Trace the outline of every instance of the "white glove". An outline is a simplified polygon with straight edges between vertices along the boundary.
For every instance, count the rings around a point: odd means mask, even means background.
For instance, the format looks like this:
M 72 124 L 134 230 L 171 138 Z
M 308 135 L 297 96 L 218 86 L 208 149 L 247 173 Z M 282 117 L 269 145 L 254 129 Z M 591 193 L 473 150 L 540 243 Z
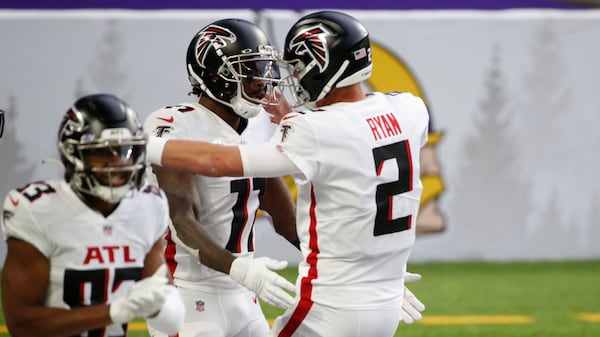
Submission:
M 146 321 L 150 330 L 157 330 L 169 336 L 176 335 L 183 326 L 185 315 L 185 307 L 178 290 L 175 286 L 169 286 L 169 292 L 165 294 L 165 301 L 158 314 L 152 317 L 146 318 Z
M 128 291 L 126 296 L 118 299 L 110 305 L 110 317 L 114 323 L 125 323 L 130 321 L 135 317 L 141 317 L 145 318 L 158 312 L 162 306 L 165 300 L 165 294 L 167 294 L 172 286 L 168 284 L 167 271 L 167 267 L 163 264 L 152 276 L 136 282 Z
M 240 257 L 235 259 L 231 265 L 230 276 L 239 283 L 255 293 L 263 300 L 269 304 L 278 307 L 286 309 L 290 307 L 294 304 L 294 298 L 283 289 L 290 291 L 295 291 L 295 286 L 284 278 L 272 270 L 280 270 L 287 267 L 287 261 L 279 261 L 267 257 L 255 258 L 244 258 Z
M 405 285 L 401 311 L 401 316 L 400 320 L 408 324 L 412 324 L 416 320 L 422 319 L 421 313 L 425 308 L 425 306 Z M 421 279 L 421 275 L 419 274 L 410 273 L 406 272 L 404 278 L 404 282 L 415 282 Z

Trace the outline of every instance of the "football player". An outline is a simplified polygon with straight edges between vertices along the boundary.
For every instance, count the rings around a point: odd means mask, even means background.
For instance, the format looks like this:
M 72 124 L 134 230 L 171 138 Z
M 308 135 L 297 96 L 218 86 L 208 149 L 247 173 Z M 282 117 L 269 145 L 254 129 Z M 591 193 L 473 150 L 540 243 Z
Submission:
M 297 213 L 297 228 L 304 260 L 299 264 L 295 304 L 274 322 L 270 336 L 393 336 L 406 305 L 412 308 L 415 319 L 419 319 L 423 305 L 404 287 L 406 266 L 415 238 L 415 228 L 422 188 L 419 172 L 420 150 L 427 142 L 429 116 L 427 108 L 421 99 L 408 93 L 365 93 L 361 85 L 371 74 L 372 65 L 369 35 L 364 26 L 353 17 L 337 11 L 321 11 L 304 16 L 291 27 L 285 40 L 283 60 L 291 66 L 288 83 L 297 102 L 314 110 L 288 113 L 282 120 L 278 131 L 267 144 L 228 146 L 209 143 L 152 138 L 148 145 L 150 162 L 213 176 L 250 176 L 263 177 L 293 175 L 298 186 Z M 280 104 L 282 108 L 289 111 L 289 104 Z
M 165 194 L 154 185 L 141 186 L 145 163 L 145 147 L 147 139 L 135 112 L 115 96 L 104 94 L 84 96 L 76 101 L 63 117 L 58 133 L 58 148 L 65 171 L 64 180 L 40 181 L 30 183 L 9 192 L 4 203 L 2 227 L 7 244 L 7 254 L 2 275 L 2 301 L 7 327 L 12 336 L 126 336 L 129 321 L 136 317 L 146 318 L 149 325 L 168 334 L 175 334 L 181 325 L 184 312 L 183 302 L 172 282 L 162 254 L 162 237 L 167 229 L 168 209 Z
M 286 308 L 293 304 L 293 297 L 282 289 L 294 291 L 293 285 L 272 270 L 283 269 L 288 262 L 273 260 L 267 257 L 254 258 L 254 227 L 258 209 L 263 210 L 272 220 L 275 230 L 293 244 L 298 245 L 295 223 L 295 207 L 289 191 L 281 178 L 256 178 L 246 174 L 236 177 L 207 177 L 164 167 L 154 167 L 153 172 L 168 196 L 172 224 L 166 237 L 165 256 L 186 306 L 186 318 L 179 335 L 201 337 L 258 337 L 268 335 L 269 327 L 256 296 L 273 305 Z M 223 19 L 211 23 L 195 34 L 187 49 L 187 69 L 193 94 L 199 97 L 197 101 L 165 107 L 153 112 L 145 121 L 144 128 L 149 134 L 166 139 L 202 140 L 213 143 L 229 145 L 252 144 L 267 141 L 274 132 L 275 124 L 270 123 L 268 115 L 260 106 L 269 103 L 279 79 L 279 72 L 275 50 L 264 33 L 253 23 L 239 19 Z M 151 329 L 152 336 L 165 336 Z

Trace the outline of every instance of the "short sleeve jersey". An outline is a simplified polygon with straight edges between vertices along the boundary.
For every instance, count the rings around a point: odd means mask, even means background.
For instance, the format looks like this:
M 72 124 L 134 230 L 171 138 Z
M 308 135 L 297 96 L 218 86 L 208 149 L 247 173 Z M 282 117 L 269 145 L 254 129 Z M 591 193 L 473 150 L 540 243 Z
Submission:
M 236 255 L 254 255 L 254 225 L 259 205 L 259 197 L 264 192 L 265 182 L 264 178 L 238 177 L 210 177 L 195 175 L 195 185 L 201 205 L 197 211 L 197 220 L 218 244 Z M 257 143 L 268 141 L 274 131 L 275 125 L 270 122 L 264 110 L 256 117 L 247 120 L 247 126 L 240 134 L 218 116 L 198 103 L 183 103 L 163 108 L 153 112 L 145 121 L 144 130 L 152 136 L 174 139 L 199 140 L 225 145 L 235 145 Z M 199 264 L 197 255 L 178 238 L 175 230 L 171 224 L 170 233 L 167 237 L 166 255 L 169 266 L 172 271 L 177 285 L 192 288 L 236 288 L 240 286 L 227 275 Z
M 64 180 L 35 182 L 9 192 L 4 202 L 4 213 L 2 225 L 5 239 L 14 238 L 28 242 L 50 261 L 50 282 L 45 303 L 49 307 L 70 308 L 93 304 L 108 303 L 125 294 L 135 281 L 141 279 L 145 256 L 166 231 L 169 217 L 165 194 L 155 186 L 147 185 L 139 191 L 132 192 L 122 200 L 115 210 L 107 217 L 90 208 L 78 197 Z M 106 328 L 104 336 L 124 336 L 125 332 L 121 324 L 113 324 Z
M 295 177 L 298 188 L 297 210 L 298 216 L 297 223 L 304 259 L 299 265 L 300 295 L 308 300 L 341 308 L 364 308 L 385 306 L 392 302 L 397 303 L 403 288 L 401 280 L 415 237 L 415 227 L 422 187 L 419 172 L 420 149 L 426 144 L 429 118 L 426 106 L 421 99 L 408 93 L 373 93 L 362 101 L 350 103 L 338 103 L 303 113 L 293 113 L 286 115 L 271 140 L 277 148 L 289 157 L 302 173 Z

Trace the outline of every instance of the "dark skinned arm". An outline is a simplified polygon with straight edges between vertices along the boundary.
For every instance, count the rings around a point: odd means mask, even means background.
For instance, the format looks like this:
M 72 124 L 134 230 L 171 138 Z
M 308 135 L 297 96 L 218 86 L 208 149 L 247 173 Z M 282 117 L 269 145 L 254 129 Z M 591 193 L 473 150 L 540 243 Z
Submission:
M 147 254 L 144 261 L 144 267 L 142 273 L 142 277 L 144 278 L 152 276 L 161 265 L 166 263 L 164 258 L 163 249 L 164 247 L 162 238 L 155 243 L 151 249 Z M 172 275 L 169 272 L 168 275 L 169 283 L 173 283 Z
M 109 305 L 104 304 L 68 309 L 53 308 L 45 306 L 45 296 L 49 281 L 50 264 L 48 259 L 37 250 L 33 245 L 17 239 L 9 238 L 7 242 L 7 255 L 2 275 L 2 301 L 6 324 L 11 335 L 15 337 L 25 337 L 36 336 L 53 337 L 78 335 L 85 331 L 96 329 L 112 324 L 109 312 Z
M 209 235 L 200 223 L 196 220 L 196 213 L 200 205 L 200 201 L 195 188 L 193 174 L 164 167 L 153 166 L 153 170 L 158 179 L 159 185 L 165 192 L 168 198 L 171 218 L 180 240 L 190 247 L 199 250 L 199 259 L 201 263 L 215 270 L 228 274 L 235 256 L 225 249 L 217 244 Z
M 109 311 L 109 305 L 105 304 L 95 305 L 69 309 L 54 308 L 48 307 L 44 303 L 49 280 L 50 265 L 48 259 L 29 243 L 17 239 L 9 238 L 7 242 L 7 256 L 2 275 L 2 300 L 6 323 L 11 335 L 15 337 L 23 337 L 36 336 L 53 337 L 78 335 L 86 331 L 102 328 L 113 323 Z M 152 275 L 164 261 L 161 239 L 157 241 L 146 256 L 143 272 L 144 277 Z
M 297 248 L 299 248 L 299 241 L 296 229 L 295 206 L 293 199 L 289 190 L 283 179 L 284 178 L 270 178 L 266 179 L 266 187 L 265 192 L 261 200 L 260 208 L 269 214 L 272 218 L 274 228 L 276 232 Z

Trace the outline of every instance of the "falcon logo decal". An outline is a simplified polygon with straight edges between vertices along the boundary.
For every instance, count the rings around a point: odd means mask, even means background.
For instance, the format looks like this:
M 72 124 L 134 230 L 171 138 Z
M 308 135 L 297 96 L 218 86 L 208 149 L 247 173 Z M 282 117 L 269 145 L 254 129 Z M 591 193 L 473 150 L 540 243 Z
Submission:
M 287 125 L 282 125 L 280 129 L 281 133 L 281 142 L 284 142 L 292 128 L 291 126 L 286 124 Z
M 309 54 L 311 58 L 315 61 L 321 74 L 327 67 L 329 62 L 329 54 L 326 37 L 329 36 L 333 36 L 333 34 L 326 30 L 323 26 L 318 25 L 306 29 L 297 34 L 290 42 L 289 47 L 295 54 L 300 55 Z
M 74 108 L 72 108 L 67 111 L 67 113 L 63 119 L 63 126 L 61 130 L 60 129 L 60 134 L 59 138 L 61 138 L 66 135 L 66 136 L 70 136 L 76 132 L 83 132 L 85 127 L 85 122 L 84 122 L 82 114 Z
M 165 134 L 169 134 L 172 129 L 172 127 L 170 126 L 157 126 L 154 131 L 154 136 L 157 137 L 161 137 Z
M 196 46 L 196 58 L 199 64 L 204 67 L 205 66 L 204 62 L 208 51 L 211 47 L 216 49 L 220 49 L 228 44 L 236 41 L 236 36 L 229 30 L 225 28 L 215 25 L 210 25 L 200 32 L 198 34 L 198 38 Z

